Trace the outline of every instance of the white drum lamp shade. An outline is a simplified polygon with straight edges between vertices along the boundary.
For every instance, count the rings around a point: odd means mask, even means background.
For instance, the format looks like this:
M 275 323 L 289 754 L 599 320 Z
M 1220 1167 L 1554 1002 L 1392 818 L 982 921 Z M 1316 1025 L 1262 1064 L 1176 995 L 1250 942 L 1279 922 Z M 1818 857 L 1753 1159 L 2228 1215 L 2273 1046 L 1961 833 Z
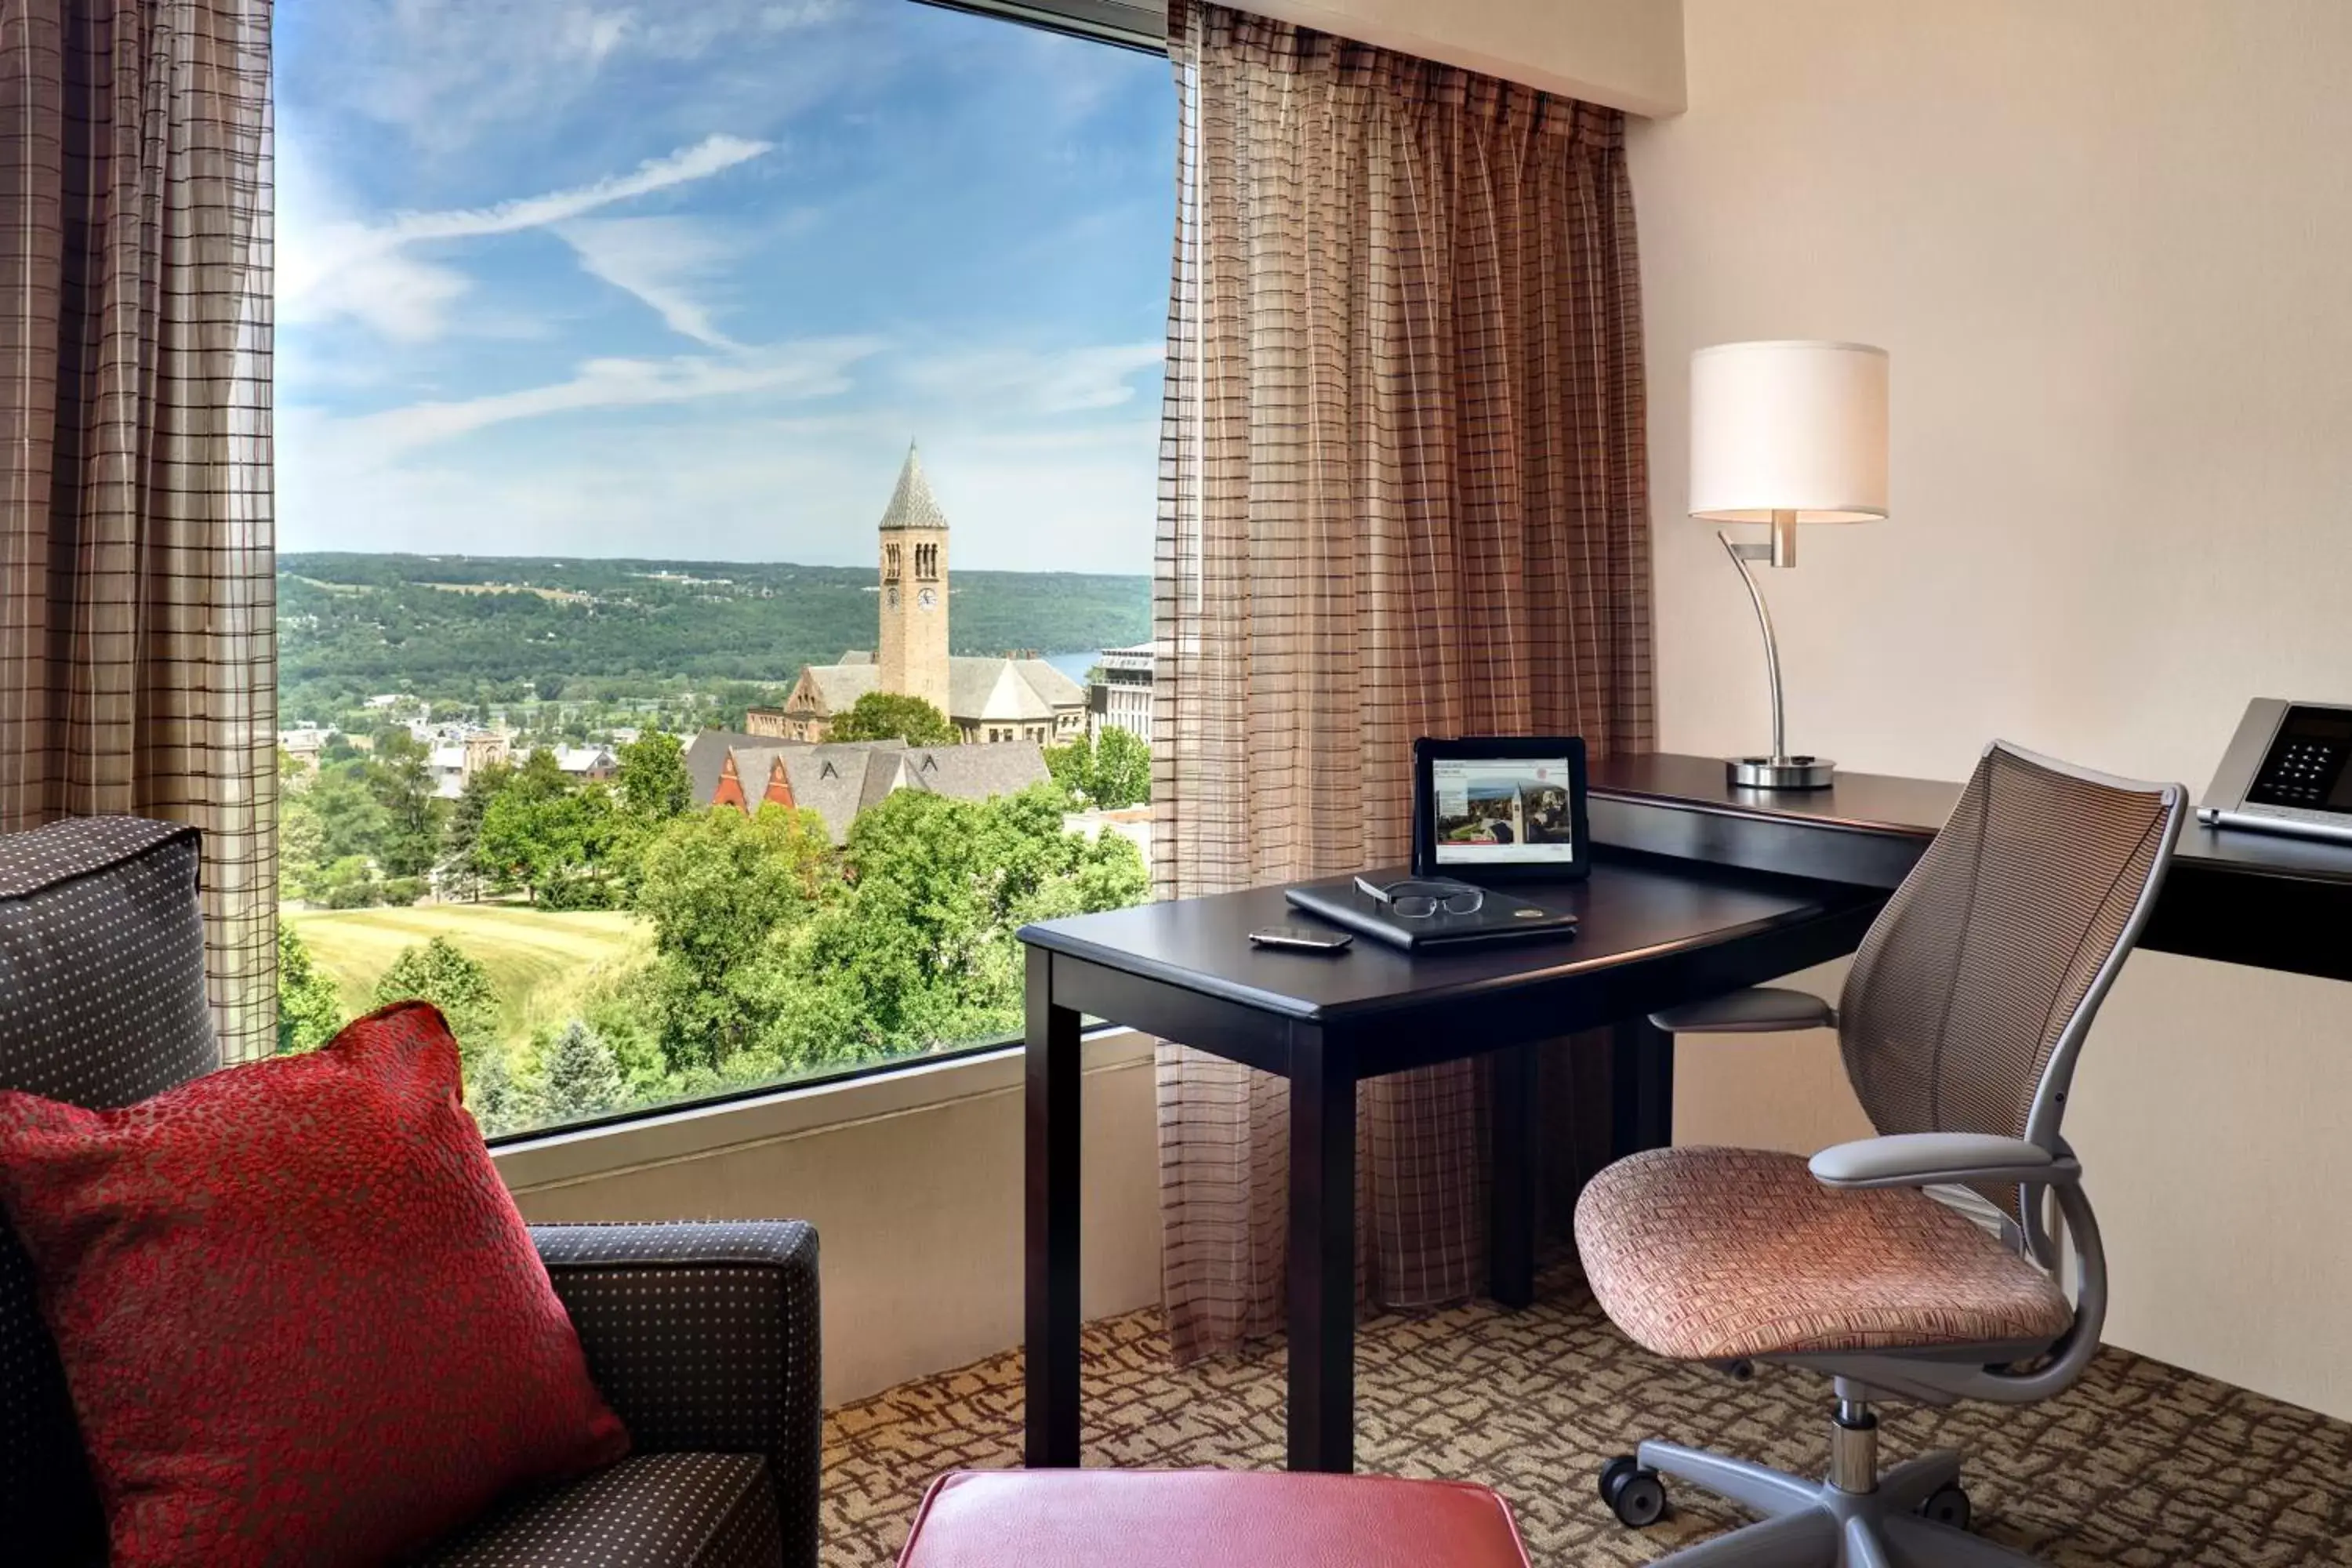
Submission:
M 1773 522 L 1777 512 L 1795 522 L 1854 522 L 1883 519 L 1888 511 L 1888 357 L 1885 350 L 1866 345 L 1829 342 L 1780 341 L 1723 344 L 1696 351 L 1691 366 L 1689 515 L 1713 521 Z

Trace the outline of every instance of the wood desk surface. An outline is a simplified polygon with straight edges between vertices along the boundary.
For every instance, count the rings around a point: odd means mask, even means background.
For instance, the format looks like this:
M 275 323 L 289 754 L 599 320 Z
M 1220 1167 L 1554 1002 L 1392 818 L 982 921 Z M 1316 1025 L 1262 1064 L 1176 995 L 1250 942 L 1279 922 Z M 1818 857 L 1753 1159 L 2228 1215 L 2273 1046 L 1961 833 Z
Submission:
M 1252 947 L 1247 932 L 1267 925 L 1325 923 L 1286 904 L 1281 887 L 1143 905 L 1027 926 L 1019 934 L 1023 942 L 1287 1017 L 1312 1022 L 1335 1021 L 1556 982 L 1580 973 L 1735 941 L 1780 926 L 1801 923 L 1877 896 L 1873 892 L 1706 869 L 1603 864 L 1583 883 L 1514 883 L 1513 894 L 1580 918 L 1573 939 L 1533 939 L 1411 954 L 1362 937 L 1341 954 L 1323 955 Z M 1394 880 L 1401 870 L 1372 875 Z
M 1765 871 L 1892 888 L 1941 826 L 1962 788 L 1958 783 L 1855 773 L 1842 773 L 1833 787 L 1819 791 L 1763 791 L 1730 786 L 1721 760 L 1670 752 L 1606 758 L 1591 765 L 1592 837 L 1602 852 L 1747 867 Z M 2199 825 L 2192 819 L 2184 826 L 2170 871 L 2140 946 L 2195 957 L 2352 982 L 2352 847 Z
M 1930 840 L 1946 821 L 1962 789 L 1959 782 L 1842 772 L 1832 786 L 1820 791 L 1768 791 L 1731 786 L 1721 759 L 1674 753 L 1652 753 L 1607 758 L 1591 764 L 1590 787 L 1594 795 L 1758 818 L 1798 820 L 1818 827 Z M 2244 874 L 2352 885 L 2352 847 L 2242 830 L 2209 828 L 2191 820 L 2182 832 L 2175 858 Z

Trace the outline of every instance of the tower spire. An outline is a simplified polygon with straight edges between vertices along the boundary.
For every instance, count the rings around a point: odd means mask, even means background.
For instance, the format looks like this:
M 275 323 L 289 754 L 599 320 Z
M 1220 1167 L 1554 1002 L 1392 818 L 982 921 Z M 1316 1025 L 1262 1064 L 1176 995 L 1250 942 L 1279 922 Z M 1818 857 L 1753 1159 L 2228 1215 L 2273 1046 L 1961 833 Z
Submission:
M 884 531 L 912 529 L 947 529 L 947 521 L 929 488 L 921 465 L 917 444 L 911 440 L 892 496 L 879 526 Z

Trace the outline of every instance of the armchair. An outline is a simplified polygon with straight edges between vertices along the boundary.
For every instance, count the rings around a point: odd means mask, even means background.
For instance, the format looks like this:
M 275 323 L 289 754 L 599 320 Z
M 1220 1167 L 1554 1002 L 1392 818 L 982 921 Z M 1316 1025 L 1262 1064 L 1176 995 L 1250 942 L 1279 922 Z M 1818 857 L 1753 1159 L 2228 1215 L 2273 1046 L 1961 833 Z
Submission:
M 817 1235 L 803 1222 L 535 1226 L 531 1234 L 583 1342 L 592 1377 L 632 1433 L 631 1457 L 575 1482 L 512 1496 L 421 1559 L 434 1564 L 614 1564 L 637 1568 L 815 1568 L 821 1439 Z M 205 988 L 194 830 L 120 816 L 76 820 L 0 837 L 0 1086 L 99 1107 L 132 1103 L 219 1066 Z M 36 1308 L 29 1265 L 13 1234 L 0 1222 L 0 1536 L 28 1568 L 85 1568 L 107 1560 L 105 1526 L 58 1355 Z

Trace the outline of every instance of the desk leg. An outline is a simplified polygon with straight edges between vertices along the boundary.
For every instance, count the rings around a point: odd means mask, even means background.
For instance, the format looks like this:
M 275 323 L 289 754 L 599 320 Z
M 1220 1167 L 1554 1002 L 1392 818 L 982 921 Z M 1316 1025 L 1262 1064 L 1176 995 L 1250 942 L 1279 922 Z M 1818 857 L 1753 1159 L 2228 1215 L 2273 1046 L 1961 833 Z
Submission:
M 1669 1146 L 1672 1142 L 1675 1061 L 1675 1037 L 1652 1025 L 1645 1016 L 1619 1022 L 1612 1029 L 1612 1159 L 1641 1151 Z
M 1288 1390 L 1287 1468 L 1296 1470 L 1349 1473 L 1353 1464 L 1353 1355 L 1355 1294 L 1354 1219 L 1356 1118 L 1355 1080 L 1346 1059 L 1334 1060 L 1319 1030 L 1301 1026 L 1293 1029 L 1289 1071 Z
M 1031 1468 L 1076 1467 L 1080 1458 L 1079 1386 L 1080 1363 L 1079 1233 L 1080 1074 L 1078 1014 L 1051 1004 L 1051 954 L 1033 947 L 1026 952 L 1025 1115 L 1025 1296 L 1026 1464 Z
M 1540 1110 L 1538 1096 L 1538 1046 L 1531 1044 L 1503 1048 L 1492 1054 L 1491 1180 L 1490 1184 L 1490 1296 L 1506 1308 L 1523 1309 L 1533 1301 L 1536 1239 L 1536 1149 Z

